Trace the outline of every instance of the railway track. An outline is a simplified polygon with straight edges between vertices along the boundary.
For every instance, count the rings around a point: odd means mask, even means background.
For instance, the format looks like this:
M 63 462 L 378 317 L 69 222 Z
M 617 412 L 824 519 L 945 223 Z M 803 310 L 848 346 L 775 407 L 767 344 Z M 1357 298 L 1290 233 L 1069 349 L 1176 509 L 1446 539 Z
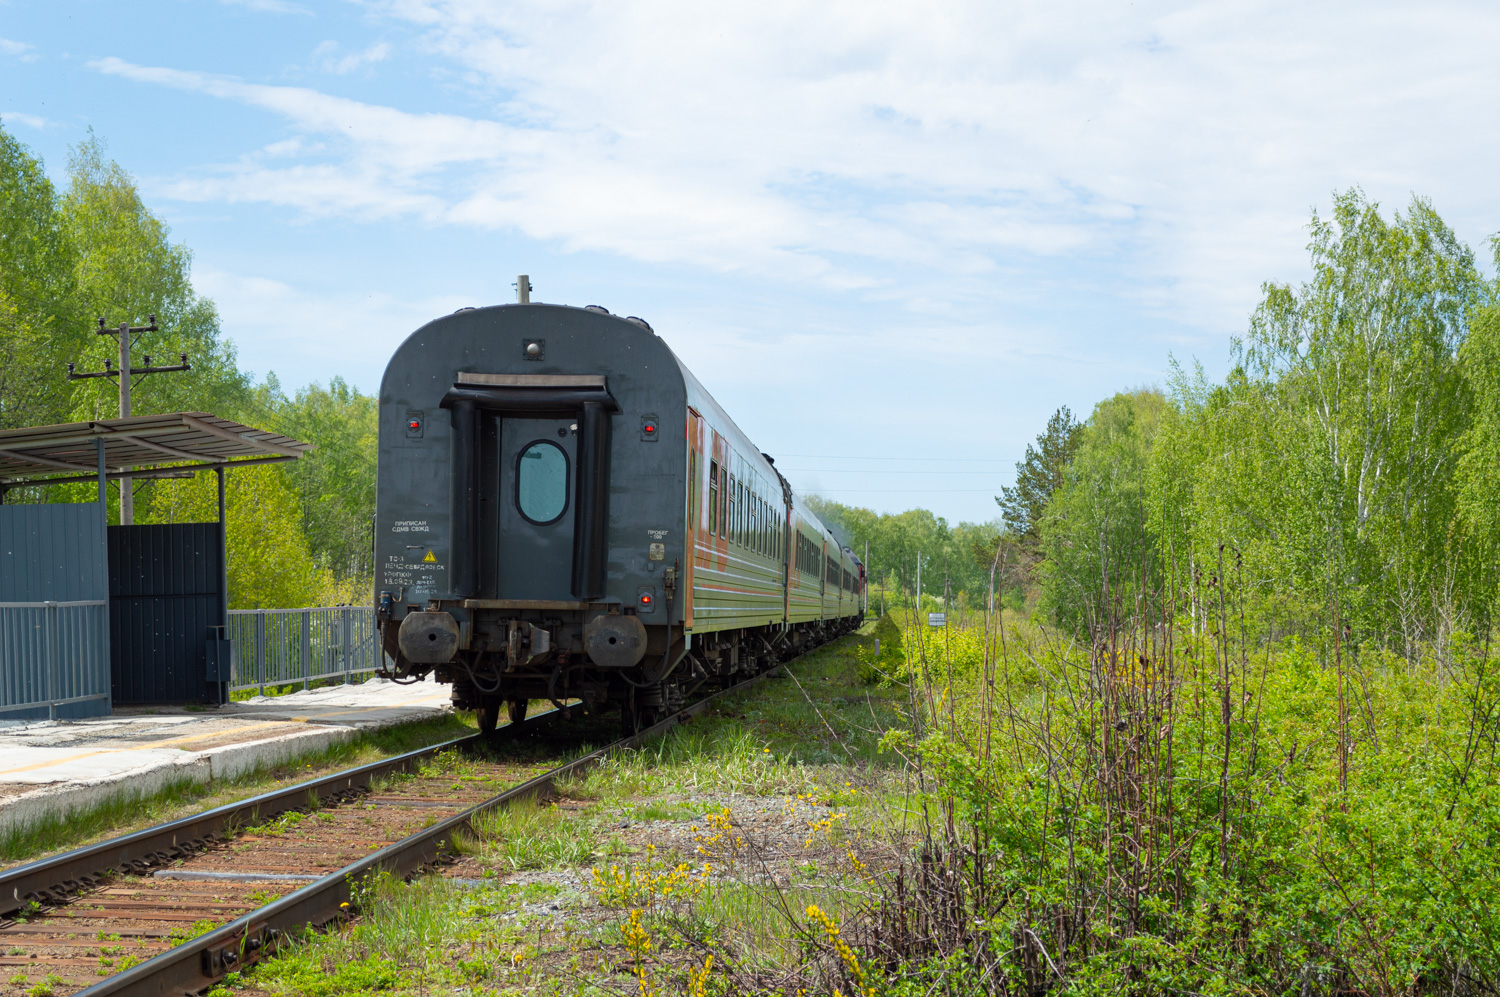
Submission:
M 475 816 L 516 800 L 549 793 L 556 781 L 584 770 L 619 750 L 639 745 L 697 714 L 719 696 L 748 688 L 778 668 L 697 701 L 651 728 L 554 767 L 532 761 L 481 756 L 479 735 L 432 746 L 0 872 L 0 995 L 25 994 L 40 986 L 54 997 L 195 994 L 274 951 L 283 938 L 307 926 L 320 927 L 346 916 L 365 877 L 383 871 L 403 877 L 443 861 Z M 556 717 L 556 710 L 517 725 L 512 734 L 545 733 Z

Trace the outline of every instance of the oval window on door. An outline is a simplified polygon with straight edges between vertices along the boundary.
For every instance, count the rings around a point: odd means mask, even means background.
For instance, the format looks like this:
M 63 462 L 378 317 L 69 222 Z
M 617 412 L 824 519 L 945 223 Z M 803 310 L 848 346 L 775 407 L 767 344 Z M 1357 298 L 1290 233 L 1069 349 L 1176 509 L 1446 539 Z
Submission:
M 560 519 L 567 507 L 568 483 L 568 459 L 563 449 L 548 441 L 536 441 L 523 450 L 517 461 L 517 505 L 521 513 L 528 521 L 540 525 L 547 525 Z

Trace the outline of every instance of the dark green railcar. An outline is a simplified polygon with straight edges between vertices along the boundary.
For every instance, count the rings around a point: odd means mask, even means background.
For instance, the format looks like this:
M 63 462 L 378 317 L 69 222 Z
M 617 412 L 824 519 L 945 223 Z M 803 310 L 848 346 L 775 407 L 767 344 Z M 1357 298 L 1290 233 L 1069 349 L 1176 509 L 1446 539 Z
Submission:
M 627 729 L 638 729 L 677 709 L 700 685 L 736 682 L 855 627 L 865 611 L 865 569 L 797 498 L 791 487 L 645 322 L 590 308 L 521 304 L 460 311 L 422 326 L 398 348 L 387 367 L 380 394 L 375 601 L 383 645 L 399 678 L 431 674 L 452 686 L 456 706 L 478 711 L 482 728 L 493 729 L 503 707 L 518 718 L 529 700 L 544 699 L 575 709 L 620 708 Z

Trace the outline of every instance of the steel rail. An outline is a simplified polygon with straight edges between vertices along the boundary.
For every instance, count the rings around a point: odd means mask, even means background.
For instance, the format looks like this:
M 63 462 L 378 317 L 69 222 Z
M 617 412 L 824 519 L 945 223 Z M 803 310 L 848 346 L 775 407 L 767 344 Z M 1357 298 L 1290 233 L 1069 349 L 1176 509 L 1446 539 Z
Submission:
M 183 818 L 25 864 L 0 872 L 0 914 L 11 914 L 31 902 L 56 903 L 68 895 L 97 884 L 101 876 L 113 871 L 136 872 L 196 853 L 226 831 L 292 810 L 314 807 L 328 797 L 367 788 L 374 777 L 403 770 L 440 751 L 471 745 L 482 735 L 471 735 L 323 776 Z
M 275 901 L 76 993 L 74 997 L 102 997 L 123 994 L 162 997 L 199 993 L 230 972 L 257 961 L 289 933 L 308 926 L 318 928 L 342 916 L 364 877 L 384 871 L 404 877 L 434 863 L 448 851 L 455 835 L 470 829 L 474 818 L 486 812 L 551 790 L 558 780 L 590 768 L 623 749 L 637 747 L 696 716 L 721 696 L 744 690 L 782 671 L 780 665 L 683 708 L 654 726 L 560 766 L 342 868 Z M 464 738 L 437 749 L 470 741 Z

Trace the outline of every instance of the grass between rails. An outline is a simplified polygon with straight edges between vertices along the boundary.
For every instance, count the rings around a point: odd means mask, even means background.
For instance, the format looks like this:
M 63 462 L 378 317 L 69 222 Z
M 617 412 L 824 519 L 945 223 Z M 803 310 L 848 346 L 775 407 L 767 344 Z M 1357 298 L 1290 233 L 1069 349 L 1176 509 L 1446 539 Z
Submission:
M 14 864 L 145 828 L 298 783 L 305 780 L 474 733 L 466 717 L 450 715 L 368 731 L 347 742 L 292 758 L 276 765 L 245 774 L 232 780 L 204 783 L 184 779 L 145 796 L 125 791 L 99 804 L 60 815 L 50 815 L 0 834 L 0 863 Z

